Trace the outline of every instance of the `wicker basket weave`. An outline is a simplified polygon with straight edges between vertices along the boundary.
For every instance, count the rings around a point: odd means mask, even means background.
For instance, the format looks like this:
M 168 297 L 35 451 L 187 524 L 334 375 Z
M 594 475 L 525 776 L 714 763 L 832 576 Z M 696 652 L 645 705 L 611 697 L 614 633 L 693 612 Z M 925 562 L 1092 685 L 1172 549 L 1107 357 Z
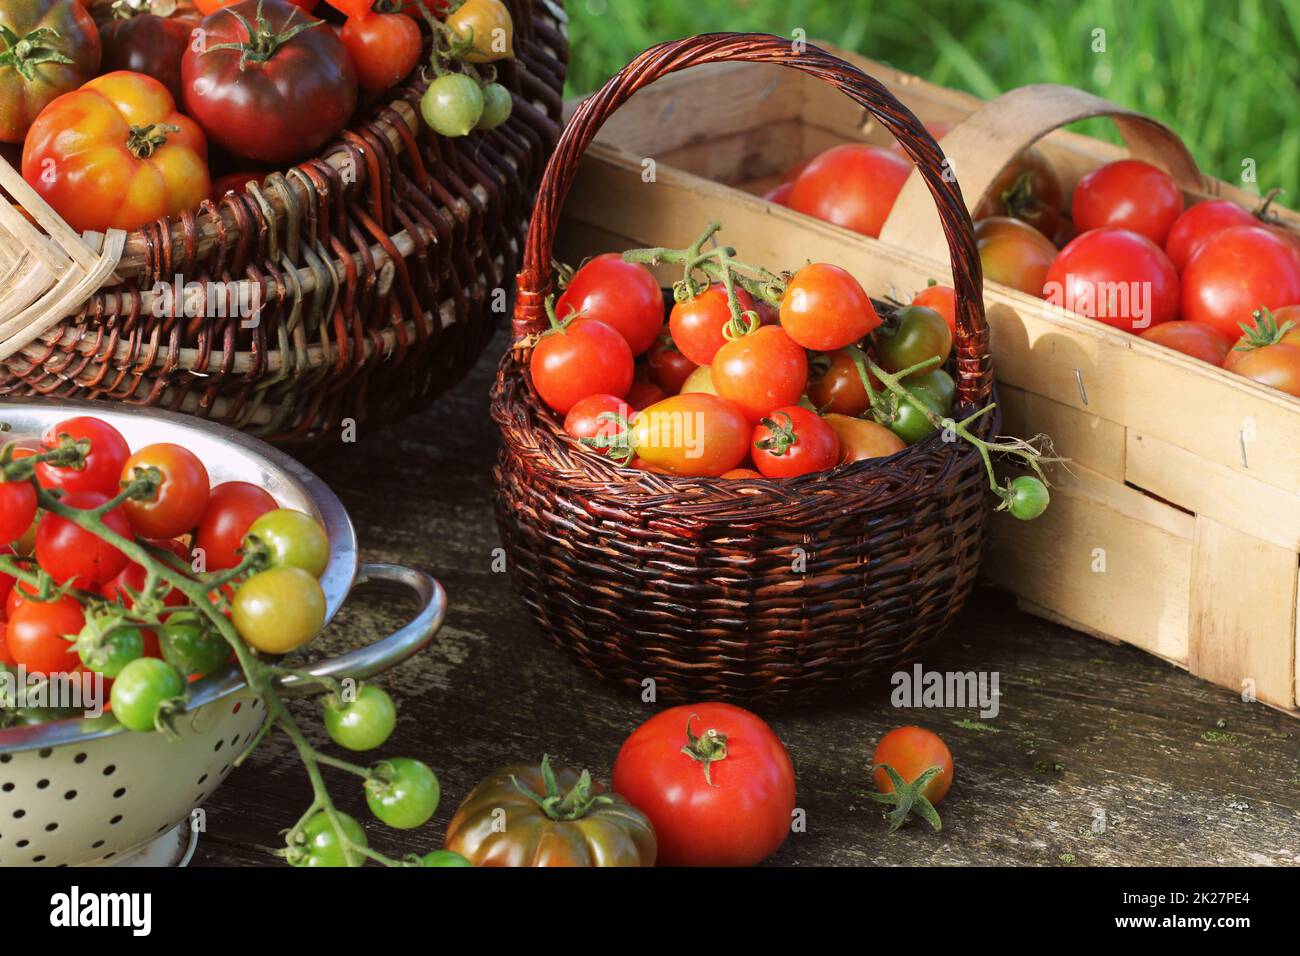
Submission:
M 37 231 L 10 205 L 0 217 L 0 395 L 106 399 L 190 412 L 282 442 L 307 440 L 335 429 L 345 420 L 377 422 L 397 419 L 425 405 L 469 370 L 496 329 L 505 301 L 495 290 L 510 285 L 542 165 L 558 138 L 567 55 L 563 8 L 554 0 L 507 0 L 516 24 L 515 60 L 498 63 L 498 80 L 514 94 L 514 116 L 495 131 L 449 141 L 430 132 L 417 110 L 425 86 L 420 71 L 374 106 L 321 155 L 249 189 L 127 234 L 77 236 L 5 165 L 0 184 L 44 231 Z M 206 290 L 218 283 L 246 302 L 263 302 L 258 321 L 190 314 L 155 297 L 158 282 L 174 286 L 177 276 Z
M 663 44 L 645 52 L 576 110 L 544 175 L 519 277 L 514 326 L 516 345 L 499 366 L 492 411 L 505 439 L 495 473 L 498 521 L 516 586 L 548 638 L 601 676 L 640 690 L 653 679 L 658 700 L 721 699 L 768 705 L 807 703 L 841 691 L 910 657 L 956 615 L 974 583 L 989 513 L 987 478 L 978 453 L 966 443 L 945 443 L 939 433 L 893 456 L 786 481 L 675 478 L 619 468 L 563 434 L 562 422 L 540 403 L 527 372 L 528 336 L 545 325 L 543 302 L 552 285 L 551 251 L 560 211 L 583 154 L 604 120 L 640 88 L 669 73 L 706 63 L 731 60 L 771 63 L 801 70 L 833 84 L 872 113 L 897 137 L 922 171 L 940 212 L 951 253 L 959 321 L 956 349 L 958 400 L 963 409 L 986 404 L 992 395 L 992 369 L 982 303 L 980 263 L 968 214 L 956 183 L 944 179 L 941 150 L 917 119 L 874 79 L 814 46 L 798 51 L 782 37 L 719 33 Z M 985 416 L 985 434 L 997 424 Z

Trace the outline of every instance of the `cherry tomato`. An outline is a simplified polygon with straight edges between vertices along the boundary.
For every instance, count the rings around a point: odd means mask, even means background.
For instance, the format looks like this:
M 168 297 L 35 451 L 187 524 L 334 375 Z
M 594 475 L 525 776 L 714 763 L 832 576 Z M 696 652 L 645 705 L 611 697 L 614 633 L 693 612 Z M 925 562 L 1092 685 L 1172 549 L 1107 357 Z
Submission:
M 16 663 L 32 673 L 47 674 L 66 674 L 75 671 L 80 664 L 80 660 L 70 640 L 80 633 L 85 624 L 84 614 L 80 605 L 74 598 L 66 595 L 53 601 L 45 602 L 32 598 L 25 599 L 10 611 L 6 639 L 9 654 Z
M 856 365 L 850 353 L 844 350 L 837 350 L 824 357 L 814 368 L 821 369 L 808 381 L 807 392 L 810 401 L 822 414 L 830 413 L 852 416 L 861 415 L 869 407 L 869 398 Z
M 639 726 L 621 747 L 613 767 L 613 790 L 651 818 L 658 841 L 658 863 L 669 866 L 753 866 L 780 848 L 790 830 L 795 803 L 795 775 L 784 746 L 767 724 L 754 714 L 733 705 L 711 702 L 666 709 Z
M 805 351 L 779 326 L 762 326 L 756 330 L 724 345 L 718 352 L 711 367 L 712 384 L 718 395 L 735 403 L 751 422 L 757 422 L 773 409 L 797 403 L 807 385 L 808 365 Z
M 764 476 L 754 469 L 746 468 L 736 468 L 724 473 L 720 477 L 726 479 L 762 479 Z
M 657 279 L 643 264 L 625 262 L 618 254 L 606 254 L 596 257 L 579 269 L 557 302 L 556 314 L 560 321 L 575 313 L 604 323 L 622 335 L 635 357 L 647 351 L 659 336 L 663 325 L 664 298 Z
M 36 490 L 29 480 L 0 482 L 0 543 L 10 543 L 22 537 L 35 520 L 37 512 L 37 497 Z
M 729 340 L 726 331 L 732 320 L 728 299 L 724 286 L 714 284 L 694 298 L 674 304 L 670 314 L 669 324 L 672 340 L 682 355 L 696 366 L 710 365 L 719 349 Z M 737 289 L 737 297 L 742 313 L 755 311 L 754 300 L 744 289 Z
M 621 451 L 625 449 L 628 423 L 633 416 L 634 410 L 625 400 L 613 395 L 592 395 L 577 402 L 566 415 L 564 426 L 566 433 L 577 439 L 598 439 L 605 443 L 599 446 L 589 446 L 598 453 L 611 457 L 619 457 Z
M 7 645 L 7 625 L 4 621 L 0 620 L 0 667 L 11 667 L 16 666 L 16 662 L 9 653 Z
M 501 0 L 466 0 L 445 16 L 445 23 L 450 33 L 462 40 L 472 40 L 472 47 L 465 59 L 473 63 L 495 62 L 513 57 L 513 19 L 509 10 Z
M 251 525 L 245 539 L 246 546 L 251 538 L 256 538 L 269 550 L 271 568 L 286 567 L 300 568 L 318 579 L 323 574 L 329 562 L 330 546 L 326 531 L 313 516 L 291 509 L 276 509 L 259 516 Z
M 665 331 L 647 354 L 646 362 L 651 381 L 658 385 L 669 396 L 680 393 L 685 382 L 698 366 L 679 350 L 670 333 Z
M 351 846 L 345 848 L 325 811 L 318 811 L 305 822 L 297 835 L 298 841 L 289 845 L 287 859 L 291 866 L 308 868 L 327 867 L 363 866 L 366 857 L 351 847 L 367 847 L 367 840 L 364 830 L 358 822 L 348 814 L 336 811 L 334 815 L 338 820 L 346 840 Z
M 936 427 L 924 412 L 909 402 L 900 398 L 893 413 L 893 420 L 888 424 L 888 428 L 908 445 L 914 444 L 936 431 Z M 943 406 L 944 389 L 937 390 L 922 383 L 914 383 L 909 380 L 904 386 L 929 409 L 941 416 L 948 414 L 951 409 Z M 940 369 L 935 369 L 931 374 L 948 375 Z M 925 381 L 931 383 L 937 380 L 938 375 Z
M 907 306 L 898 311 L 889 327 L 879 330 L 874 337 L 879 363 L 887 372 L 898 372 L 935 357 L 940 358 L 940 365 L 948 360 L 952 347 L 951 332 L 942 316 L 932 309 L 920 306 Z
M 845 144 L 830 149 L 813 159 L 795 181 L 790 198 L 790 207 L 798 211 L 872 237 L 877 237 L 912 167 L 912 162 L 884 148 L 862 144 Z
M 1001 217 L 980 220 L 975 226 L 975 235 L 986 281 L 997 282 L 1030 295 L 1041 296 L 1045 280 L 1057 253 L 1055 246 L 1033 227 L 1016 219 Z
M 1215 328 L 1203 323 L 1183 320 L 1169 322 L 1154 326 L 1140 333 L 1142 338 L 1181 352 L 1216 366 L 1222 366 L 1231 347 L 1231 341 Z
M 1260 226 L 1236 226 L 1218 233 L 1206 240 L 1189 260 L 1182 277 L 1183 318 L 1208 324 L 1230 337 L 1238 335 L 1240 323 L 1250 323 L 1253 312 L 1261 307 L 1273 309 L 1300 302 L 1300 255 L 1284 240 Z
M 1233 371 L 1245 377 L 1300 398 L 1300 345 L 1276 344 L 1246 351 L 1234 364 Z
M 0 571 L 0 621 L 7 620 L 8 616 L 7 603 L 17 579 L 12 576 Z M 0 556 L 15 555 L 14 547 L 7 545 L 0 545 Z
M 278 507 L 273 497 L 258 486 L 243 482 L 226 482 L 212 488 L 207 505 L 200 519 L 194 539 L 195 550 L 202 552 L 203 566 L 208 572 L 236 567 L 242 559 L 238 552 L 246 533 L 258 517 Z
M 955 290 L 950 287 L 936 284 L 932 281 L 931 285 L 917 294 L 910 304 L 931 308 L 940 313 L 948 324 L 955 342 L 957 334 Z M 1033 294 L 1041 295 L 1041 288 Z
M 38 527 L 36 543 L 36 557 L 41 567 L 59 583 L 81 578 L 95 586 L 104 584 L 115 577 L 126 567 L 127 559 L 122 552 L 91 532 L 56 514 L 47 514 Z M 73 509 L 90 510 L 99 507 L 109 500 L 105 495 L 89 492 L 74 492 L 64 496 L 61 503 Z M 131 536 L 131 528 L 125 513 L 120 506 L 104 514 L 101 519 L 110 530 L 129 540 Z
M 368 13 L 362 16 L 351 16 L 345 22 L 339 36 L 355 64 L 359 85 L 373 96 L 393 87 L 410 74 L 420 60 L 422 49 L 422 39 L 419 25 L 411 18 L 400 14 Z
M 447 73 L 434 79 L 427 88 L 420 102 L 421 114 L 428 126 L 441 135 L 451 138 L 467 136 L 482 121 L 486 108 L 486 99 L 483 87 L 479 81 L 463 73 Z
M 625 397 L 625 402 L 635 410 L 641 410 L 661 401 L 669 396 L 664 390 L 654 383 L 647 381 L 643 382 L 634 382 Z
M 840 414 L 827 414 L 824 419 L 826 423 L 836 434 L 840 448 L 840 464 L 846 464 L 871 458 L 886 457 L 906 448 L 906 443 L 889 429 L 875 422 Z
M 223 668 L 230 658 L 231 647 L 222 635 L 195 612 L 186 611 L 173 614 L 164 623 L 159 642 L 161 656 L 186 678 L 208 676 Z
M 1160 246 L 1164 245 L 1172 227 L 1183 211 L 1183 193 L 1166 172 L 1140 160 L 1126 159 L 1106 164 L 1091 171 L 1080 180 L 1074 190 L 1071 209 L 1074 225 L 1081 232 L 1103 228 L 1125 229 L 1144 236 Z
M 1062 192 L 1061 183 L 1049 161 L 1037 150 L 1031 147 L 1019 153 L 995 179 L 972 217 L 977 220 L 993 217 L 1007 217 L 1026 223 L 1049 240 L 1053 239 L 1061 222 Z
M 788 478 L 831 469 L 840 462 L 839 441 L 834 431 L 818 414 L 800 406 L 794 405 L 775 410 L 758 424 L 751 435 L 752 459 L 760 472 L 768 478 Z
M 938 766 L 942 772 L 930 779 L 921 792 L 933 804 L 939 803 L 952 786 L 954 770 L 951 753 L 940 737 L 932 732 L 916 726 L 905 726 L 891 731 L 881 738 L 872 756 L 873 777 L 876 788 L 883 793 L 893 792 L 894 785 L 882 767 L 887 765 L 893 768 L 906 783 L 914 783 L 927 769 Z
M 138 732 L 150 732 L 157 728 L 160 714 L 171 704 L 183 699 L 186 689 L 185 681 L 175 668 L 159 658 L 139 657 L 126 665 L 114 681 L 110 696 L 113 716 L 127 729 Z
M 473 863 L 461 854 L 448 850 L 435 850 L 420 857 L 422 867 L 472 867 Z
M 334 742 L 352 751 L 367 751 L 382 745 L 390 736 L 396 726 L 396 707 L 389 694 L 377 685 L 363 684 L 357 688 L 355 698 L 347 702 L 335 693 L 325 698 L 324 706 L 324 723 L 329 735 Z
M 86 669 L 110 679 L 116 679 L 130 662 L 144 656 L 145 644 L 142 629 L 132 626 L 122 626 L 115 629 L 103 637 L 101 643 L 83 646 L 79 650 L 79 659 Z
M 1044 286 L 1044 296 L 1049 302 L 1120 329 L 1136 332 L 1177 318 L 1180 297 L 1177 273 L 1162 250 L 1145 236 L 1122 229 L 1097 229 L 1080 235 L 1060 252 L 1053 263 Z
M 423 825 L 431 819 L 440 801 L 440 785 L 434 772 L 423 762 L 407 758 L 392 758 L 376 764 L 364 785 L 368 807 L 379 820 L 396 829 L 412 829 Z
M 780 306 L 780 324 L 792 340 L 804 348 L 821 351 L 834 350 L 857 342 L 882 324 L 862 286 L 846 271 L 836 266 L 823 263 L 812 263 L 801 268 L 790 280 Z
M 565 414 L 581 399 L 594 394 L 626 395 L 632 384 L 634 373 L 633 355 L 624 337 L 610 325 L 596 319 L 581 317 L 542 335 L 534 348 L 530 362 L 530 370 L 535 388 L 545 403 L 561 414 Z
M 120 604 L 129 610 L 135 605 L 131 593 L 140 594 L 147 584 L 147 573 L 143 567 L 134 561 L 128 561 L 122 570 L 114 577 L 99 587 L 100 594 L 108 600 Z M 173 588 L 168 590 L 163 599 L 164 606 L 177 606 L 184 603 L 188 600 L 182 592 Z
M 52 451 L 59 447 L 61 437 L 66 435 L 77 441 L 88 440 L 91 446 L 81 469 L 41 462 L 35 466 L 38 479 L 42 487 L 70 492 L 94 492 L 112 496 L 118 492 L 122 469 L 130 454 L 126 441 L 117 430 L 105 422 L 91 417 L 76 417 L 58 423 L 47 430 L 42 440 L 42 452 Z
M 147 500 L 127 500 L 122 506 L 135 533 L 143 537 L 166 539 L 189 532 L 197 525 L 206 507 L 210 491 L 209 477 L 206 468 L 196 455 L 178 444 L 159 443 L 147 446 L 133 454 L 123 466 L 120 480 L 124 483 L 136 478 L 136 469 L 158 468 L 162 476 L 162 482 L 152 498 Z
M 751 425 L 736 405 L 720 397 L 700 392 L 671 397 L 638 413 L 632 423 L 631 440 L 636 453 L 646 464 L 673 474 L 685 476 L 718 476 L 738 466 L 748 456 Z
M 1042 514 L 1049 505 L 1050 497 L 1045 484 L 1038 477 L 1023 475 L 1013 479 L 1010 485 L 1010 497 L 1007 502 L 1007 506 L 1012 516 L 1020 520 L 1032 520 Z
M 325 597 L 317 578 L 297 567 L 279 567 L 260 572 L 238 587 L 234 598 L 232 621 L 243 639 L 258 650 L 272 654 L 285 654 L 312 640 L 324 628 L 326 609 Z
M 1165 242 L 1165 251 L 1178 272 L 1182 273 L 1191 257 L 1208 238 L 1234 226 L 1259 224 L 1253 216 L 1235 203 L 1228 200 L 1207 200 L 1195 204 L 1182 213 L 1174 223 Z

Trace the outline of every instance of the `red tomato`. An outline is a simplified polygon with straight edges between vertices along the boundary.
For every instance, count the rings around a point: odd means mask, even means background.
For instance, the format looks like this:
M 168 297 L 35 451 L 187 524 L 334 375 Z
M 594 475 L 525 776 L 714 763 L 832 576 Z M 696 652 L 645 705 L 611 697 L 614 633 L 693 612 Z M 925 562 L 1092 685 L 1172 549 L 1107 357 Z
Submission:
M 931 284 L 915 296 L 910 304 L 927 307 L 933 309 L 944 317 L 949 326 L 955 342 L 957 335 L 957 329 L 955 291 L 951 287 L 935 284 Z
M 698 366 L 682 353 L 673 340 L 671 334 L 665 330 L 647 354 L 646 362 L 651 381 L 660 386 L 667 395 L 678 394 L 687 380 Z
M 35 588 L 21 582 L 17 582 L 10 578 L 13 583 L 5 601 L 5 617 L 11 621 L 16 609 L 28 599 L 37 593 Z
M 59 515 L 50 513 L 41 520 L 36 537 L 36 557 L 39 564 L 58 584 L 80 578 L 99 586 L 114 577 L 126 566 L 127 558 L 123 553 L 97 536 Z M 60 502 L 71 508 L 85 510 L 98 508 L 109 500 L 108 496 L 93 492 L 73 492 L 65 495 Z M 104 514 L 101 520 L 112 531 L 129 540 L 132 532 L 126 515 L 120 506 Z
M 722 285 L 714 284 L 694 298 L 674 304 L 670 314 L 669 324 L 672 340 L 683 355 L 696 366 L 710 365 L 719 349 L 728 341 L 726 331 L 732 320 L 728 298 Z M 752 297 L 744 289 L 737 289 L 737 300 L 742 313 L 756 311 Z
M 1235 203 L 1227 200 L 1210 200 L 1196 203 L 1180 215 L 1171 228 L 1165 244 L 1165 250 L 1176 269 L 1182 273 L 1191 257 L 1208 238 L 1234 226 L 1258 224 L 1254 217 Z
M 877 237 L 912 167 L 911 162 L 884 148 L 860 144 L 847 144 L 831 148 L 814 159 L 796 180 L 790 198 L 790 208 L 872 237 Z
M 938 804 L 948 792 L 953 781 L 954 768 L 951 753 L 940 737 L 932 732 L 916 726 L 905 726 L 887 733 L 878 744 L 872 758 L 873 769 L 887 765 L 892 767 L 906 783 L 913 783 L 929 768 L 939 766 L 943 771 L 931 779 L 921 792 L 933 804 Z M 882 769 L 874 769 L 873 778 L 877 789 L 884 794 L 894 791 L 893 783 Z
M 761 421 L 754 430 L 751 440 L 753 462 L 761 473 L 768 478 L 788 478 L 831 469 L 840 463 L 839 441 L 834 431 L 818 414 L 796 404 L 775 410 Z
M 1006 217 L 991 217 L 975 223 L 975 236 L 986 281 L 997 282 L 1030 295 L 1041 296 L 1044 283 L 1057 253 L 1056 248 L 1034 227 L 1017 219 Z
M 689 393 L 668 398 L 638 413 L 632 421 L 631 434 L 632 444 L 640 461 L 650 469 L 687 477 L 711 477 L 720 475 L 737 467 L 748 457 L 751 426 L 739 408 L 727 400 L 704 393 Z
M 66 435 L 77 441 L 88 440 L 90 445 L 83 468 L 58 467 L 42 462 L 35 466 L 38 479 L 42 487 L 70 492 L 95 492 L 111 496 L 118 492 L 121 471 L 130 453 L 127 443 L 118 431 L 106 422 L 90 417 L 77 417 L 62 421 L 48 429 L 42 439 L 42 451 L 47 452 L 59 448 L 61 436 Z
M 1071 207 L 1074 226 L 1081 232 L 1102 228 L 1126 229 L 1143 235 L 1158 245 L 1163 246 L 1173 225 L 1183 211 L 1183 195 L 1168 173 L 1142 161 L 1129 159 L 1114 162 L 1098 167 L 1083 177 L 1075 187 Z
M 1146 237 L 1130 231 L 1117 229 L 1098 229 L 1080 235 L 1060 252 L 1053 263 L 1044 286 L 1044 297 L 1052 303 L 1120 329 L 1136 332 L 1174 319 L 1178 316 L 1179 288 L 1177 273 L 1162 250 Z
M 250 526 L 261 515 L 278 507 L 274 498 L 260 487 L 244 482 L 233 481 L 220 484 L 213 488 L 194 537 L 194 549 L 203 553 L 204 566 L 208 572 L 236 567 L 241 559 L 238 550 Z
M 0 571 L 0 620 L 7 620 L 8 614 L 6 604 L 16 582 L 15 578 Z M 0 545 L 0 555 L 15 555 L 15 549 L 8 545 Z
M 718 395 L 735 403 L 751 422 L 756 422 L 774 409 L 797 403 L 807 385 L 808 363 L 805 351 L 780 326 L 764 326 L 723 346 L 718 352 L 711 366 L 711 381 Z
M 767 724 L 757 716 L 734 705 L 712 702 L 666 709 L 641 725 L 624 743 L 614 763 L 612 789 L 646 814 L 653 824 L 659 844 L 657 863 L 669 866 L 754 866 L 779 849 L 790 830 L 796 797 L 794 769 L 783 745 Z
M 794 186 L 793 181 L 785 181 L 778 184 L 764 194 L 762 198 L 767 201 L 776 204 L 789 207 Z
M 794 342 L 807 349 L 818 351 L 831 351 L 858 342 L 882 323 L 865 291 L 853 276 L 839 267 L 823 263 L 811 263 L 798 270 L 789 282 L 780 306 L 780 325 Z
M 7 624 L 0 620 L 0 666 L 15 666 L 16 662 L 9 653 L 7 645 Z
M 1253 311 L 1262 307 L 1275 310 L 1283 306 L 1300 303 L 1300 255 L 1284 240 L 1260 226 L 1236 226 L 1214 235 L 1204 242 L 1188 262 L 1182 278 L 1183 315 L 1187 319 L 1212 325 L 1227 336 L 1234 337 L 1239 333 L 1239 323 L 1251 323 Z
M 635 410 L 624 399 L 611 395 L 591 395 L 577 402 L 566 415 L 564 426 L 566 433 L 577 439 L 594 438 L 615 438 L 625 433 Z M 595 449 L 598 453 L 614 456 L 618 448 Z
M 1258 317 L 1252 316 L 1253 321 L 1250 329 L 1236 339 L 1223 364 L 1226 369 L 1233 370 L 1238 361 L 1249 351 L 1270 345 L 1285 344 L 1300 347 L 1300 304 L 1271 310 L 1271 322 L 1266 314 L 1261 312 Z
M 535 346 L 530 361 L 530 371 L 534 385 L 543 401 L 556 411 L 564 415 L 581 399 L 594 394 L 626 395 L 633 382 L 634 362 L 632 353 L 624 337 L 610 325 L 593 318 L 581 317 L 542 335 Z
M 1234 362 L 1233 371 L 1245 377 L 1300 398 L 1300 345 L 1276 344 L 1250 350 Z
M 166 539 L 189 532 L 196 526 L 206 507 L 210 489 L 208 473 L 202 462 L 188 449 L 169 443 L 158 443 L 144 448 L 132 455 L 124 465 L 121 476 L 123 484 L 134 478 L 136 469 L 158 468 L 162 475 L 162 483 L 152 499 L 147 501 L 127 500 L 122 506 L 135 533 L 143 537 Z
M 1181 352 L 1216 366 L 1222 366 L 1231 347 L 1230 341 L 1214 327 L 1202 323 L 1183 320 L 1169 322 L 1154 326 L 1140 333 L 1142 338 Z
M 422 38 L 419 26 L 412 18 L 398 14 L 369 13 L 363 16 L 350 16 L 343 26 L 339 36 L 356 66 L 360 86 L 370 94 L 378 94 L 393 87 L 410 74 L 421 58 Z
M 652 382 L 634 382 L 625 397 L 625 401 L 635 410 L 642 410 L 670 396 L 662 388 Z
M 147 582 L 147 573 L 142 566 L 133 561 L 129 561 L 124 569 L 112 579 L 102 584 L 99 589 L 100 594 L 108 600 L 119 603 L 128 609 L 134 607 L 134 600 L 131 596 L 131 592 L 138 594 L 142 592 Z M 164 606 L 177 606 L 187 602 L 185 595 L 180 590 L 170 589 L 163 599 Z
M 8 651 L 16 664 L 25 667 L 28 672 L 43 674 L 62 674 L 74 672 L 81 663 L 68 638 L 77 636 L 85 625 L 83 610 L 72 596 L 64 596 L 54 601 L 23 600 L 11 615 L 7 626 L 6 640 Z
M 37 492 L 29 480 L 0 482 L 0 543 L 8 544 L 21 538 L 30 527 L 37 513 Z
M 605 254 L 595 258 L 579 269 L 557 302 L 556 315 L 561 321 L 573 313 L 582 313 L 582 317 L 603 322 L 622 335 L 634 356 L 640 355 L 649 349 L 660 333 L 664 320 L 664 297 L 654 274 L 641 264 L 625 262 L 618 254 Z

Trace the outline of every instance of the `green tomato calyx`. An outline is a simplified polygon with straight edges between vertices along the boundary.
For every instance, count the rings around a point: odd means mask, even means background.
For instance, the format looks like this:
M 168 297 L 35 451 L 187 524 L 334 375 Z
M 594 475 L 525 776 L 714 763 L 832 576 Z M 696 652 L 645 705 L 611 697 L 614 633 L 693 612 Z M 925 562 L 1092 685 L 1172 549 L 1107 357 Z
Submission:
M 886 793 L 873 792 L 868 795 L 873 801 L 893 807 L 886 817 L 890 822 L 889 832 L 896 832 L 914 811 L 936 831 L 941 830 L 941 820 L 935 808 L 923 792 L 929 781 L 943 773 L 943 767 L 935 765 L 927 769 L 910 784 L 903 780 L 894 768 L 886 764 L 872 769 L 883 770 L 889 778 L 894 789 Z
M 512 774 L 511 782 L 519 792 L 536 803 L 549 819 L 559 822 L 575 821 L 585 817 L 597 806 L 611 803 L 613 799 L 606 795 L 592 793 L 593 784 L 589 771 L 584 770 L 572 788 L 566 792 L 561 792 L 557 780 L 549 762 L 549 755 L 543 755 L 540 768 L 545 788 L 545 794 L 537 794 L 523 785 Z
M 711 779 L 711 765 L 715 762 L 726 759 L 728 752 L 726 735 L 712 728 L 706 729 L 703 734 L 696 736 L 692 729 L 692 722 L 699 717 L 693 713 L 688 719 L 686 730 L 687 742 L 680 752 L 701 764 L 707 784 L 712 787 L 717 785 Z

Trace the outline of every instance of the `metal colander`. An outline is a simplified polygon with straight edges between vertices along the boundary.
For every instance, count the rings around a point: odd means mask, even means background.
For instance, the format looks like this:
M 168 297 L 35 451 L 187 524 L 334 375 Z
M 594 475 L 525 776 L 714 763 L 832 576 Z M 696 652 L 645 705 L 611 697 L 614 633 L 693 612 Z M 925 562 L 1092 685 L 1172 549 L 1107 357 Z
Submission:
M 0 866 L 176 863 L 186 857 L 200 828 L 189 825 L 202 817 L 194 813 L 229 774 L 235 760 L 263 724 L 263 702 L 245 686 L 241 672 L 233 668 L 192 685 L 187 712 L 174 721 L 180 739 L 124 731 L 109 714 L 97 719 L 72 719 L 0 730 Z M 181 415 L 67 401 L 0 404 L 0 418 L 18 434 L 40 435 L 49 426 L 76 414 L 93 414 L 117 428 L 133 449 L 162 440 L 187 446 L 205 462 L 214 484 L 232 480 L 248 481 L 268 490 L 282 506 L 312 513 L 326 527 L 331 543 L 331 560 L 321 579 L 327 602 L 327 620 L 332 619 L 353 586 L 372 584 L 415 594 L 420 611 L 405 627 L 377 642 L 330 660 L 300 665 L 299 669 L 317 676 L 366 678 L 392 667 L 425 647 L 442 624 L 446 597 L 437 582 L 424 573 L 390 565 L 358 565 L 356 535 L 339 500 L 319 478 L 287 456 L 262 443 L 223 427 Z M 303 688 L 305 681 L 288 677 L 280 684 L 287 694 Z

